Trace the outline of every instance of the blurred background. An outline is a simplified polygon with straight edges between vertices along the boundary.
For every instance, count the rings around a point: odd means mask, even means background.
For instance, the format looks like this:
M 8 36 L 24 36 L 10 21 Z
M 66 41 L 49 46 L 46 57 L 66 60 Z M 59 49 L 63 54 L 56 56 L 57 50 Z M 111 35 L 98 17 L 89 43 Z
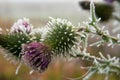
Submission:
M 85 9 L 88 5 L 85 1 L 87 1 L 86 0 L 42 0 L 0 0 L 0 27 L 4 29 L 10 28 L 13 24 L 15 22 L 19 19 L 25 17 L 30 19 L 31 25 L 32 23 L 35 28 L 45 26 L 49 19 L 48 17 L 50 16 L 56 18 L 63 18 L 67 19 L 72 22 L 75 26 L 78 26 L 78 23 L 83 24 L 83 21 L 89 21 L 89 9 Z M 29 73 L 30 69 L 24 65 L 21 67 L 18 75 L 15 75 L 15 71 L 18 65 L 19 64 L 14 64 L 9 61 L 3 56 L 5 53 L 1 48 L 0 51 L 0 80 L 69 80 L 69 78 L 74 78 L 79 77 L 86 73 L 87 70 L 81 69 L 80 66 L 88 66 L 92 63 L 84 61 L 83 61 L 80 59 L 74 59 L 70 61 L 66 61 L 66 60 L 59 58 L 58 60 L 57 58 L 53 60 L 48 69 L 43 73 L 38 73 L 36 72 L 31 75 L 29 75 Z M 101 51 L 104 55 L 111 54 L 112 56 L 116 56 L 120 57 L 120 50 L 118 46 L 113 47 L 115 48 L 108 47 L 107 45 L 103 45 L 98 48 L 94 46 L 88 48 L 88 51 L 94 55 L 98 56 L 98 52 Z M 120 33 L 120 23 L 119 19 L 114 18 L 110 18 L 111 19 L 108 19 L 101 21 L 99 25 L 102 26 L 106 26 L 106 29 L 110 30 L 110 33 L 115 36 L 116 36 L 117 33 Z M 113 14 L 118 17 L 120 18 L 120 5 L 119 0 L 113 0 L 113 2 L 105 2 L 108 0 L 94 0 L 97 7 L 97 4 L 105 3 L 110 5 L 113 7 L 114 5 L 114 9 L 113 13 L 111 12 L 110 12 L 112 8 L 111 7 L 103 9 L 108 10 L 108 12 L 104 14 L 102 14 L 104 16 L 108 16 L 105 14 L 110 14 L 109 17 L 113 16 L 111 14 Z M 95 74 L 91 80 L 103 80 L 105 76 L 103 75 L 101 75 Z M 118 80 L 118 76 L 116 74 L 112 74 L 110 77 L 110 80 Z M 89 40 L 89 44 L 94 42 L 98 40 L 90 37 Z M 104 11 L 101 11 L 101 14 L 102 12 L 104 13 Z M 84 3 L 81 4 L 81 2 L 84 2 Z M 89 1 L 91 0 L 87 0 L 88 2 Z

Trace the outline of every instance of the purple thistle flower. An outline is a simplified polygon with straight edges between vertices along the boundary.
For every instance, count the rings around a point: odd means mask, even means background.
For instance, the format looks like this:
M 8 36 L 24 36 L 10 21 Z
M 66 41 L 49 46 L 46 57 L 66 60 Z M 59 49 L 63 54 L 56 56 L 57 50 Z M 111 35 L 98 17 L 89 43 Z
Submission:
M 109 3 L 111 3 L 115 0 L 103 0 Z
M 44 44 L 37 42 L 31 42 L 31 43 L 23 45 L 22 48 L 23 53 L 22 58 L 25 63 L 33 69 L 40 72 L 46 71 L 45 70 L 48 66 L 51 61 L 51 52 L 48 48 L 48 46 L 47 48 Z
M 27 33 L 27 34 L 31 33 L 33 26 L 29 23 L 29 19 L 25 18 L 21 19 L 19 19 L 16 23 L 15 22 L 11 28 L 11 33 Z

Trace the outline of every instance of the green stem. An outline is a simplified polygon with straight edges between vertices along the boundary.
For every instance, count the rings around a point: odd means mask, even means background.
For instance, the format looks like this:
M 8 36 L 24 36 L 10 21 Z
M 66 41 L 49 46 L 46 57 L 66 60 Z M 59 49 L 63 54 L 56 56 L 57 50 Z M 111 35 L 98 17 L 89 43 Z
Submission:
M 94 24 L 90 23 L 89 25 L 93 26 L 96 30 L 96 33 L 93 33 L 102 37 L 104 37 L 108 39 L 110 39 L 114 42 L 112 43 L 116 43 L 120 44 L 120 42 L 117 41 L 120 40 L 116 37 L 106 34 L 100 29 L 99 28 L 99 27 Z M 107 42 L 109 42 L 109 40 L 104 40 Z M 92 34 L 92 31 L 88 31 L 91 32 Z

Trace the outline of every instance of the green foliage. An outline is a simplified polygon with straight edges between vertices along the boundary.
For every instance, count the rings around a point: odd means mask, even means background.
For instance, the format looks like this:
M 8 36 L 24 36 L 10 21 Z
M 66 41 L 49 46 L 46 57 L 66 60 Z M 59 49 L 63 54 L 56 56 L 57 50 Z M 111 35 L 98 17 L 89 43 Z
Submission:
M 52 29 L 50 29 L 46 38 L 45 43 L 49 45 L 52 49 L 55 54 L 61 55 L 61 54 L 65 56 L 66 54 L 64 53 L 69 53 L 69 51 L 70 51 L 72 46 L 75 45 L 76 40 L 77 41 L 76 37 L 77 35 L 74 29 L 73 30 L 73 25 L 69 24 L 66 20 L 56 19 L 52 19 L 50 23 L 53 23 L 48 26 Z

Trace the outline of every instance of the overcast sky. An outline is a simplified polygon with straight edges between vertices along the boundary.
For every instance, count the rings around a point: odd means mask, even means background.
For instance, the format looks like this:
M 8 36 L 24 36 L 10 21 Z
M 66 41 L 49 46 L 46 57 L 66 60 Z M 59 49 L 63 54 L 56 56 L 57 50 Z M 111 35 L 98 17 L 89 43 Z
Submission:
M 74 1 L 79 1 L 77 0 L 0 0 L 0 2 L 61 2 Z
M 82 1 L 80 0 L 0 0 L 0 2 L 14 2 L 18 3 L 27 2 L 53 2 L 51 3 L 56 2 L 72 2 L 76 1 L 74 2 L 78 1 Z M 92 0 L 95 1 L 103 1 L 101 0 Z M 90 0 L 86 0 L 88 1 Z M 85 0 L 83 0 L 83 1 L 84 1 Z

